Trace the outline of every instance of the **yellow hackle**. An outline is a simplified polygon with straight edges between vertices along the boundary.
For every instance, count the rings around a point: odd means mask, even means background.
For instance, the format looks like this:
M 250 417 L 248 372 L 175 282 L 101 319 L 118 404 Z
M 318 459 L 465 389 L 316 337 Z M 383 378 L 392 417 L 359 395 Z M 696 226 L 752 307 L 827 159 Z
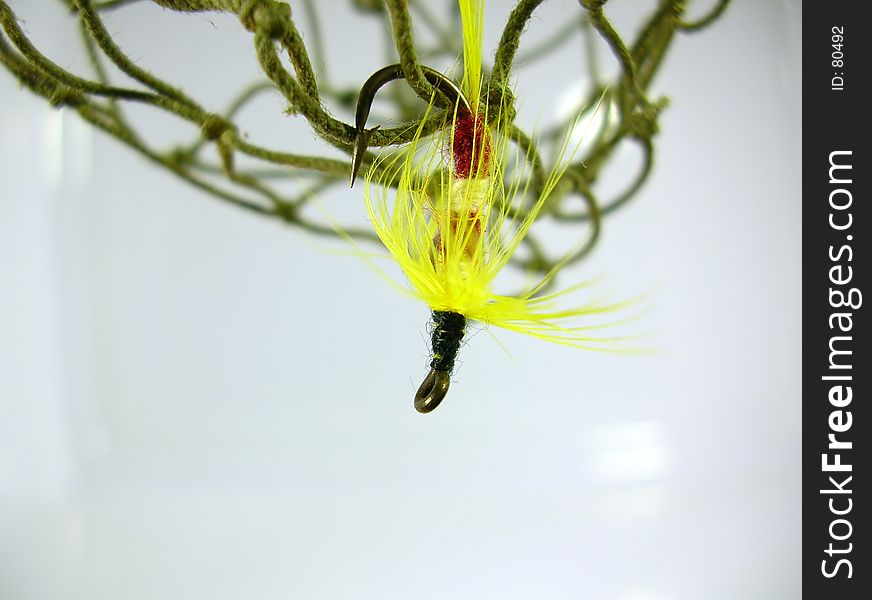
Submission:
M 560 301 L 577 292 L 589 291 L 591 281 L 554 293 L 539 295 L 571 255 L 519 295 L 505 295 L 494 292 L 494 280 L 518 248 L 566 169 L 571 154 L 565 144 L 537 199 L 523 217 L 513 216 L 510 210 L 513 198 L 525 194 L 530 178 L 523 168 L 505 185 L 501 175 L 506 160 L 526 157 L 512 155 L 508 138 L 495 136 L 488 177 L 457 179 L 443 164 L 444 145 L 422 136 L 420 130 L 408 146 L 382 157 L 366 174 L 364 190 L 366 208 L 375 231 L 407 278 L 413 295 L 421 299 L 433 310 L 457 312 L 470 319 L 562 344 L 602 350 L 619 349 L 618 339 L 590 335 L 591 330 L 603 328 L 602 316 L 625 307 L 626 303 L 612 304 L 592 301 L 562 309 Z M 597 322 L 578 327 L 573 323 L 581 316 L 594 317 Z

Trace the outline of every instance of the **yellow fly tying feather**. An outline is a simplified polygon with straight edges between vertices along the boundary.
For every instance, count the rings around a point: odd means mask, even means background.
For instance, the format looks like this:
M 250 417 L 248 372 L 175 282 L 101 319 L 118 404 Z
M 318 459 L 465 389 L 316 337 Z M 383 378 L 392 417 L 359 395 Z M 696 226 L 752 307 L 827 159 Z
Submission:
M 562 300 L 589 285 L 590 281 L 555 293 L 541 293 L 570 258 L 570 254 L 535 284 L 516 296 L 495 293 L 494 280 L 518 248 L 566 170 L 575 150 L 567 138 L 537 198 L 523 216 L 511 209 L 514 198 L 527 195 L 530 178 L 517 171 L 506 183 L 503 173 L 506 166 L 530 163 L 520 150 L 511 151 L 511 140 L 483 124 L 501 122 L 502 114 L 488 115 L 488 104 L 479 101 L 483 84 L 481 62 L 484 0 L 459 0 L 463 29 L 464 70 L 461 88 L 469 103 L 475 127 L 487 128 L 483 135 L 477 130 L 472 136 L 472 157 L 467 172 L 460 175 L 450 167 L 462 116 L 456 107 L 450 133 L 441 140 L 423 135 L 421 125 L 410 144 L 382 156 L 366 171 L 364 186 L 365 205 L 374 230 L 408 279 L 412 294 L 425 302 L 433 312 L 435 325 L 432 369 L 416 398 L 416 408 L 422 412 L 433 410 L 446 391 L 454 357 L 441 357 L 437 337 L 450 338 L 454 354 L 461 341 L 467 318 L 564 345 L 601 350 L 620 350 L 619 339 L 592 335 L 592 331 L 609 324 L 595 318 L 627 305 L 590 302 L 561 309 Z M 459 323 L 449 327 L 442 322 L 444 315 L 461 317 Z M 433 401 L 427 399 L 440 384 L 442 394 Z M 575 322 L 580 317 L 595 317 L 581 327 Z M 441 383 L 434 383 L 433 373 L 441 374 Z
M 486 172 L 461 180 L 442 166 L 444 155 L 451 152 L 450 145 L 422 137 L 420 129 L 410 144 L 381 158 L 366 174 L 364 189 L 366 208 L 375 231 L 409 280 L 413 293 L 434 310 L 456 312 L 470 319 L 567 345 L 607 350 L 613 347 L 609 338 L 590 337 L 584 333 L 593 327 L 568 327 L 564 325 L 575 317 L 598 314 L 620 308 L 615 304 L 592 303 L 564 309 L 556 308 L 561 297 L 588 286 L 589 282 L 552 294 L 538 295 L 564 264 L 559 264 L 536 284 L 518 296 L 496 295 L 491 284 L 514 253 L 567 168 L 572 149 L 567 138 L 537 199 L 521 221 L 510 216 L 512 197 L 523 193 L 521 172 L 505 187 L 502 177 L 504 163 L 511 158 L 510 141 L 503 136 L 495 140 Z M 462 88 L 475 111 L 481 85 L 481 65 L 483 0 L 459 0 L 464 32 L 464 74 Z M 434 251 L 434 240 L 439 235 L 443 252 Z M 391 190 L 388 183 L 396 183 L 396 190 Z

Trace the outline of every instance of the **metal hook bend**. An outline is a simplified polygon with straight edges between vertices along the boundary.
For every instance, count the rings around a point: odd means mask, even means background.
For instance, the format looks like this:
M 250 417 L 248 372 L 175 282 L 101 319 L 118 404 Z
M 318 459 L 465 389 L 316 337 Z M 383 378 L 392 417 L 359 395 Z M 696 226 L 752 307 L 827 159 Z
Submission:
M 447 394 L 450 383 L 450 376 L 448 372 L 431 368 L 418 390 L 415 396 L 414 405 L 416 410 L 420 413 L 428 413 L 435 409 L 443 400 Z
M 368 145 L 369 136 L 378 129 L 378 126 L 368 130 L 365 127 L 375 96 L 379 89 L 391 81 L 405 77 L 401 64 L 392 64 L 376 71 L 362 86 L 358 98 L 355 119 L 355 125 L 356 133 L 352 153 L 352 166 L 350 182 L 350 188 L 354 183 Z M 454 105 L 460 104 L 465 111 L 471 112 L 470 104 L 458 86 L 450 79 L 440 72 L 425 66 L 421 66 L 425 78 Z

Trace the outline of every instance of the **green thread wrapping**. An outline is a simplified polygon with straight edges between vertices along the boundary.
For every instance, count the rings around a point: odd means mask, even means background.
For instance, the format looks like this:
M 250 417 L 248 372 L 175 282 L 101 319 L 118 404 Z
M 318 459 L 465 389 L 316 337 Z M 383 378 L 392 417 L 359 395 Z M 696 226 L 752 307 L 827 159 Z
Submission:
M 356 89 L 333 89 L 323 71 L 324 51 L 319 16 L 331 18 L 317 2 L 302 0 L 319 74 L 314 70 L 306 42 L 296 25 L 290 3 L 273 0 L 151 0 L 156 5 L 181 13 L 216 11 L 236 15 L 242 27 L 252 33 L 253 52 L 266 79 L 243 90 L 224 112 L 214 112 L 187 95 L 182 87 L 165 81 L 145 68 L 148 59 L 131 61 L 103 24 L 101 11 L 122 9 L 133 0 L 63 0 L 79 23 L 93 77 L 72 73 L 41 53 L 30 41 L 5 0 L 0 0 L 0 63 L 23 86 L 55 107 L 66 107 L 152 162 L 215 198 L 251 212 L 277 219 L 319 235 L 336 235 L 333 227 L 305 216 L 304 207 L 318 192 L 347 181 L 350 161 L 265 148 L 241 138 L 234 120 L 239 110 L 261 93 L 278 90 L 287 103 L 287 114 L 301 116 L 328 145 L 350 153 L 355 128 L 332 115 L 325 107 L 324 99 L 346 106 L 356 98 Z M 532 15 L 544 0 L 519 0 L 506 20 L 482 100 L 492 114 L 508 115 L 494 127 L 517 144 L 531 167 L 528 182 L 519 188 L 536 197 L 551 166 L 544 163 L 539 145 L 559 143 L 572 121 L 534 138 L 514 124 L 514 94 L 524 92 L 510 89 L 512 71 L 543 57 L 577 35 L 584 39 L 590 78 L 596 82 L 583 106 L 593 106 L 602 96 L 604 109 L 616 111 L 617 121 L 594 132 L 591 150 L 570 165 L 544 211 L 560 222 L 592 224 L 584 242 L 569 262 L 581 260 L 593 249 L 600 235 L 603 218 L 633 200 L 652 172 L 659 115 L 668 102 L 663 98 L 652 100 L 646 94 L 676 33 L 700 31 L 720 18 L 730 1 L 720 0 L 701 18 L 684 20 L 685 0 L 660 0 L 645 19 L 637 35 L 628 39 L 615 30 L 606 14 L 607 0 L 579 0 L 579 19 L 552 28 L 552 37 L 522 53 L 518 52 Z M 456 7 L 443 17 L 425 0 L 354 0 L 361 18 L 383 20 L 387 46 L 395 51 L 404 72 L 406 85 L 419 99 L 412 103 L 403 93 L 394 93 L 396 113 L 412 120 L 396 127 L 382 127 L 372 133 L 364 163 L 371 164 L 379 148 L 408 142 L 421 125 L 427 135 L 441 130 L 449 121 L 444 110 L 434 110 L 422 125 L 418 117 L 435 91 L 423 75 L 420 59 L 456 61 L 459 51 Z M 141 103 L 172 114 L 194 125 L 200 133 L 192 142 L 161 151 L 146 144 L 122 109 L 129 102 Z M 629 177 L 626 191 L 602 203 L 595 192 L 598 173 L 625 141 L 639 146 L 642 158 L 638 172 Z M 549 258 L 533 231 L 524 240 L 526 258 L 513 257 L 512 264 L 520 268 L 548 272 L 560 258 Z M 622 73 L 616 82 L 603 82 L 597 60 L 600 45 L 608 49 Z M 136 83 L 133 88 L 111 84 L 105 68 L 106 59 Z M 299 192 L 292 197 L 278 192 L 272 182 L 291 176 L 301 180 Z M 436 43 L 422 46 L 415 40 L 413 16 L 436 37 Z M 522 218 L 529 204 L 522 196 L 510 209 L 510 215 Z M 274 167 L 237 167 L 239 154 Z M 348 232 L 356 238 L 377 242 L 372 232 L 353 229 Z M 218 163 L 203 158 L 206 147 L 214 147 Z M 293 70 L 286 69 L 280 56 L 286 55 Z

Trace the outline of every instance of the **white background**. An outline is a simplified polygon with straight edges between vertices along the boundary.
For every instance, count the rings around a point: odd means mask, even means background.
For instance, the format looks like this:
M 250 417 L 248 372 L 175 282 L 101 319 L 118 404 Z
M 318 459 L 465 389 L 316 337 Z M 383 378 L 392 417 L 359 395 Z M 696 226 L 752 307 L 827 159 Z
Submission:
M 792 599 L 800 597 L 800 23 L 800 2 L 738 0 L 712 29 L 679 36 L 653 89 L 673 100 L 662 116 L 655 173 L 635 201 L 607 219 L 599 248 L 584 265 L 563 274 L 563 283 L 601 274 L 617 297 L 649 290 L 650 311 L 640 324 L 661 351 L 652 357 L 586 353 L 494 330 L 511 357 L 483 330 L 467 342 L 447 400 L 431 415 L 415 414 L 410 401 L 427 365 L 426 307 L 396 293 L 357 258 L 336 254 L 344 247 L 226 206 L 147 164 L 127 148 L 84 125 L 70 111 L 54 111 L 0 74 L 0 599 L 88 599 L 588 598 L 609 600 Z M 107 15 L 107 27 L 138 64 L 184 86 L 211 110 L 220 110 L 240 86 L 258 77 L 249 34 L 230 16 L 173 14 L 145 3 Z M 330 80 L 352 88 L 385 62 L 378 22 L 331 1 L 323 3 Z M 575 38 L 554 59 L 515 73 L 522 126 L 549 122 L 558 97 L 584 81 L 583 45 Z M 11 1 L 26 31 L 51 59 L 86 74 L 74 22 L 55 1 Z M 242 118 L 251 139 L 280 149 L 321 151 L 322 145 L 272 95 L 259 100 Z M 553 0 L 536 11 L 521 46 L 543 38 L 581 10 L 570 0 Z M 147 110 L 134 110 L 152 140 L 185 140 L 196 132 Z M 654 2 L 608 4 L 618 30 L 629 35 Z M 360 191 L 339 189 L 322 200 L 334 214 L 362 219 Z M 489 55 L 512 4 L 490 1 L 486 47 Z M 629 150 L 609 169 L 616 182 L 627 180 L 637 161 Z M 702 15 L 712 2 L 691 2 L 691 16 Z

